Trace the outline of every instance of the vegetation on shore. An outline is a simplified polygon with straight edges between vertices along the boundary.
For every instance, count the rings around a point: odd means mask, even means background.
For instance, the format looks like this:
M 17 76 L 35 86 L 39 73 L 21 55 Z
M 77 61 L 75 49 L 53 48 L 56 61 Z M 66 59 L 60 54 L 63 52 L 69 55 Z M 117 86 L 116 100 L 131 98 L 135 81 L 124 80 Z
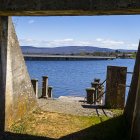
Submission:
M 36 136 L 43 136 L 48 138 L 57 139 L 67 139 L 80 140 L 107 140 L 111 139 L 118 140 L 124 140 L 127 138 L 124 119 L 122 113 L 122 111 L 119 111 L 111 110 L 114 111 L 115 118 L 110 118 L 106 116 L 94 116 L 90 117 L 76 116 L 62 114 L 49 112 L 39 111 L 41 110 L 36 110 L 29 115 L 24 118 L 11 126 L 10 132 L 14 133 L 25 134 Z
M 134 59 L 136 59 L 136 51 L 134 54 L 133 52 L 131 58 Z
M 71 54 L 72 56 L 76 55 L 81 56 L 88 56 L 86 55 L 91 56 L 98 56 L 111 57 L 122 58 L 126 58 L 135 59 L 136 57 L 136 52 L 121 52 L 116 50 L 115 52 L 96 52 L 88 53 L 90 52 L 86 53 L 88 52 L 83 52 L 76 54 Z

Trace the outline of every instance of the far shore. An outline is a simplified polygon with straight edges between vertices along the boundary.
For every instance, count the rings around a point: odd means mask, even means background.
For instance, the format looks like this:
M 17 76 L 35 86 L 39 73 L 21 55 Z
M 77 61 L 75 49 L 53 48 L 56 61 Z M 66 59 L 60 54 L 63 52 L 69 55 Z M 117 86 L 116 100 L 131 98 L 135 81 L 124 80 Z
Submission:
M 82 56 L 78 55 L 51 55 L 37 54 L 24 54 L 25 61 L 26 60 L 30 60 L 35 61 L 40 60 L 38 61 L 43 60 L 41 61 L 46 60 L 67 60 L 65 61 L 70 60 L 112 60 L 117 58 L 113 56 L 94 56 L 86 55 Z

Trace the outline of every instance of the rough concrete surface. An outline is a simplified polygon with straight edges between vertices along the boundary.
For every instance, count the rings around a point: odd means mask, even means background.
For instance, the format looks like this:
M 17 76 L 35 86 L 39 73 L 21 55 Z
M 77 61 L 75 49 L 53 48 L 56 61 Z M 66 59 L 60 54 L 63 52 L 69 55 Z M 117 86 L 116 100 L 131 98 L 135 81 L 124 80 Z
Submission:
M 122 14 L 140 14 L 140 1 L 138 0 L 29 0 L 31 1 L 23 0 L 0 0 L 0 15 L 8 16 L 9 15 L 54 15 L 103 15 Z
M 4 97 L 2 102 L 0 104 L 4 104 L 5 108 L 3 106 L 0 111 L 5 111 L 4 117 L 5 125 L 5 129 L 9 129 L 8 128 L 12 123 L 25 115 L 36 106 L 36 101 L 35 96 L 27 70 L 22 54 L 14 28 L 11 17 L 1 17 L 0 20 L 3 24 L 2 28 L 6 29 L 1 34 L 3 37 L 5 33 L 6 34 L 6 38 L 1 38 L 4 39 L 0 41 L 5 42 L 7 43 L 5 44 L 0 46 L 3 50 L 3 52 L 1 50 L 1 56 L 4 52 L 5 56 L 5 60 L 3 56 L 2 61 L 1 67 L 6 67 L 1 74 L 6 77 L 5 78 L 5 86 L 1 85 L 5 90 L 0 93 L 4 96 Z
M 38 103 L 42 110 L 52 112 L 54 112 L 68 114 L 82 116 L 96 116 L 105 115 L 109 117 L 113 117 L 113 113 L 110 111 L 106 109 L 103 109 L 97 106 L 86 104 L 88 103 L 84 103 L 85 99 L 82 97 L 75 97 L 65 96 L 61 96 L 57 99 L 38 99 Z
M 136 60 L 134 68 L 133 75 L 131 83 L 129 92 L 128 97 L 125 108 L 124 113 L 124 114 L 126 118 L 127 123 L 130 129 L 128 130 L 130 131 L 132 140 L 140 140 L 140 43 L 139 41 L 139 45 L 136 57 Z
M 137 91 L 135 105 L 133 116 L 132 125 L 131 132 L 131 136 L 132 140 L 140 140 L 140 74 L 139 76 L 139 80 L 138 85 L 139 85 L 137 89 Z
M 4 130 L 5 120 L 5 92 L 6 88 L 5 90 L 6 82 L 6 76 L 7 60 L 7 51 L 5 51 L 6 47 L 4 46 L 7 46 L 7 41 L 8 33 L 9 32 L 5 32 L 5 30 L 7 31 L 7 26 L 6 26 L 8 23 L 7 17 L 3 17 L 2 19 L 0 16 L 0 132 Z
M 105 104 L 107 108 L 110 108 L 115 109 L 119 108 L 123 109 L 125 104 L 125 100 L 126 80 L 127 71 L 127 67 L 112 66 L 108 66 L 107 68 L 107 72 L 106 87 L 106 93 Z
M 135 106 L 136 98 L 136 94 L 138 94 L 137 90 L 139 85 L 139 80 L 140 72 L 139 74 L 140 68 L 140 60 L 139 62 L 140 58 L 140 42 L 139 45 L 138 50 L 137 52 L 135 64 L 132 78 L 130 88 L 128 95 L 128 96 L 124 112 L 129 125 L 131 128 L 132 123 L 134 110 Z

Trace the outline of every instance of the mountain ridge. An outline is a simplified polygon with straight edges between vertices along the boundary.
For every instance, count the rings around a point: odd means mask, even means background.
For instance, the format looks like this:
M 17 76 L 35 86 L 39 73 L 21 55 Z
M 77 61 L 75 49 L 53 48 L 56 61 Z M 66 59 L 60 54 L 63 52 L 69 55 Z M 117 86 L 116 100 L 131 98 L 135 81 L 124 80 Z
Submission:
M 92 46 L 64 46 L 49 48 L 42 47 L 26 46 L 21 46 L 21 47 L 23 54 L 65 54 L 63 55 L 70 54 L 77 54 L 85 52 L 87 53 L 102 52 L 115 52 L 117 49 L 117 51 L 127 53 L 132 52 L 136 52 L 136 50 L 132 50 L 118 49 L 103 48 Z

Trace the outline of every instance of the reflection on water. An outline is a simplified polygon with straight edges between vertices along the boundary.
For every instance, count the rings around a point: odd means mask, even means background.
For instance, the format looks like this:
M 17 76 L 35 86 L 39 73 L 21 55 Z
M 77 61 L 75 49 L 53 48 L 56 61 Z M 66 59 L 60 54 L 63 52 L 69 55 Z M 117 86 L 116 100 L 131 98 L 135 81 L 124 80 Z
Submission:
M 92 85 L 90 83 L 92 82 L 94 78 L 100 78 L 103 82 L 106 78 L 106 73 L 107 67 L 108 65 L 119 66 L 125 66 L 127 67 L 129 72 L 132 72 L 133 70 L 135 60 L 133 59 L 116 59 L 112 60 L 108 60 L 82 61 L 26 61 L 27 67 L 31 78 L 35 78 L 39 80 L 39 88 L 41 88 L 42 80 L 42 76 L 48 75 L 49 79 L 49 85 L 53 86 L 53 93 L 54 97 L 65 96 L 85 96 L 86 92 L 85 93 L 85 88 L 89 87 Z M 127 75 L 127 85 L 130 85 L 131 78 L 131 74 Z M 126 92 L 128 92 L 129 88 L 127 88 Z

